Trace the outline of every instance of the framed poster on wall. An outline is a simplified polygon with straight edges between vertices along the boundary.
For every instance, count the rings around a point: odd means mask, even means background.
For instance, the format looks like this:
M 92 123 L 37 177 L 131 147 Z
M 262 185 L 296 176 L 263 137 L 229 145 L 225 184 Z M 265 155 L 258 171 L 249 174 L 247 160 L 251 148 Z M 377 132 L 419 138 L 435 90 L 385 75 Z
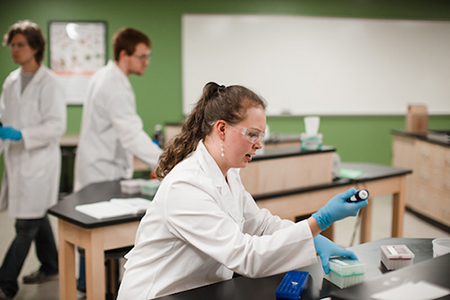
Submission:
M 66 103 L 70 105 L 82 105 L 87 97 L 87 89 L 88 83 L 91 77 L 95 72 L 106 64 L 107 58 L 107 48 L 106 44 L 107 28 L 106 22 L 100 21 L 84 21 L 80 22 L 62 21 L 50 21 L 49 26 L 49 65 L 65 88 Z

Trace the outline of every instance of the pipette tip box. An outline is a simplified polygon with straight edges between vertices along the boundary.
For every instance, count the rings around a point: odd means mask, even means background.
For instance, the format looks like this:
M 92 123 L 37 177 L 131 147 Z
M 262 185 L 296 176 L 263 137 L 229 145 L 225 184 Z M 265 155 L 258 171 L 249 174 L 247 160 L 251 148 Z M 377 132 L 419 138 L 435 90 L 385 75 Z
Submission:
M 121 192 L 127 194 L 135 194 L 140 193 L 141 189 L 141 185 L 144 180 L 142 179 L 130 179 L 126 180 L 121 180 L 120 183 L 121 188 Z
M 152 179 L 148 180 L 144 180 L 141 184 L 140 190 L 143 195 L 154 196 L 156 193 L 160 185 L 160 181 L 156 179 Z
M 304 289 L 306 288 L 308 280 L 309 272 L 297 271 L 288 271 L 282 281 L 278 287 L 276 291 L 276 299 L 279 300 L 284 299 L 289 300 L 293 299 L 298 300 Z
M 365 275 L 366 265 L 360 261 L 347 258 L 332 258 L 329 262 L 330 270 L 329 274 L 326 275 L 325 278 L 340 288 L 345 288 L 356 284 L 364 281 Z
M 381 253 L 381 260 L 385 267 L 389 270 L 394 270 L 402 268 L 413 264 L 414 254 L 406 245 L 380 245 Z

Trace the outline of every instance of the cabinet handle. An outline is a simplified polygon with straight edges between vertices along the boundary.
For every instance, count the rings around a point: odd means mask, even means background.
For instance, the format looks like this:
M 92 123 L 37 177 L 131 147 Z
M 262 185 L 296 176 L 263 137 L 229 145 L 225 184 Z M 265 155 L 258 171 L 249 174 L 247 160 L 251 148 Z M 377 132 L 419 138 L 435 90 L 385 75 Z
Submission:
M 428 181 L 429 176 L 427 176 L 429 175 L 425 173 L 421 173 L 420 176 L 420 178 L 424 181 Z
M 430 155 L 430 153 L 426 151 L 423 150 L 421 153 L 421 154 L 424 159 L 428 159 Z
M 450 211 L 448 209 L 444 209 L 443 212 L 444 219 L 448 219 L 450 216 Z
M 418 200 L 419 204 L 423 205 L 424 204 L 426 203 L 426 199 L 423 197 L 419 197 Z
M 443 184 L 445 188 L 445 189 L 450 190 L 450 182 L 446 181 L 445 180 Z

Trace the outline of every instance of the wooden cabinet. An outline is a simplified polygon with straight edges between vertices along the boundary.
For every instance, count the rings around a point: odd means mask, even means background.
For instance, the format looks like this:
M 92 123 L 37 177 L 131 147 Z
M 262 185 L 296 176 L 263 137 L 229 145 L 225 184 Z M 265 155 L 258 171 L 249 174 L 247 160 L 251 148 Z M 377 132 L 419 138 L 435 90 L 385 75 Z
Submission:
M 409 136 L 406 134 L 394 134 L 393 147 L 392 166 L 413 169 L 413 174 L 407 178 L 406 189 L 406 205 L 415 211 L 447 226 L 450 226 L 450 145 L 434 143 L 427 140 L 426 137 Z
M 303 155 L 298 145 L 297 155 L 290 156 L 270 157 L 260 159 L 250 162 L 247 167 L 240 170 L 241 180 L 247 191 L 254 196 L 272 194 L 281 194 L 297 189 L 331 183 L 332 181 L 333 151 L 310 151 Z

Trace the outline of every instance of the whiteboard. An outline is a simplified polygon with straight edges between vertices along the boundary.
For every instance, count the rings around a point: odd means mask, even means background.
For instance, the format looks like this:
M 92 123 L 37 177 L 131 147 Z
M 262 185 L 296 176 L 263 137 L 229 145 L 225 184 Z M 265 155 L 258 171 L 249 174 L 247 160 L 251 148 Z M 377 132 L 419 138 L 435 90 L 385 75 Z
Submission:
M 251 88 L 268 102 L 267 115 L 383 115 L 406 114 L 408 104 L 426 104 L 430 114 L 450 114 L 450 21 L 367 19 L 266 15 L 182 15 L 182 56 L 183 112 L 187 115 L 200 97 L 205 83 L 212 81 L 225 85 L 239 84 Z

